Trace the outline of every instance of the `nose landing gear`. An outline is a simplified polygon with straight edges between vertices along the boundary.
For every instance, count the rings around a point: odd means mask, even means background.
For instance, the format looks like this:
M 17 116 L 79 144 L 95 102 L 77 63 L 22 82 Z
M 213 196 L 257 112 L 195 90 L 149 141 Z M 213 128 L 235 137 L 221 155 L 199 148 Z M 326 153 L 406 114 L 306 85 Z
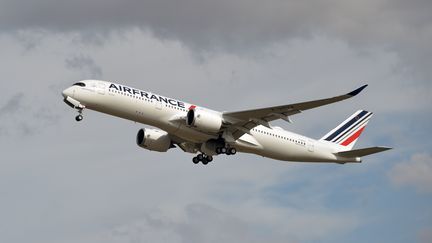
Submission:
M 81 115 L 77 115 L 75 118 L 76 121 L 78 122 L 82 120 L 83 120 L 83 116 Z
M 79 113 L 75 118 L 76 121 L 79 122 L 83 120 L 83 114 L 82 116 L 83 110 L 84 109 L 78 109 L 78 113 Z

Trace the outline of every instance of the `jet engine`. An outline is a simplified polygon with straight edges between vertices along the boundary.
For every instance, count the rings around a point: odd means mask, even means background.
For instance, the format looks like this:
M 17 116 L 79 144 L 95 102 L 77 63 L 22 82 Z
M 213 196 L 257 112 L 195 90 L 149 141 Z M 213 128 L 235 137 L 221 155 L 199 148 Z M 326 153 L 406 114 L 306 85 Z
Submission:
M 143 128 L 138 131 L 136 138 L 136 142 L 139 147 L 153 151 L 164 152 L 166 152 L 170 147 L 171 149 L 172 145 L 171 139 L 168 134 L 168 133 L 162 130 L 157 129 L 153 129 Z
M 219 132 L 222 126 L 222 118 L 220 114 L 207 111 L 208 110 L 200 109 L 192 109 L 188 111 L 187 116 L 187 120 L 186 122 L 188 126 L 191 126 L 196 128 L 201 131 L 206 132 L 215 133 Z

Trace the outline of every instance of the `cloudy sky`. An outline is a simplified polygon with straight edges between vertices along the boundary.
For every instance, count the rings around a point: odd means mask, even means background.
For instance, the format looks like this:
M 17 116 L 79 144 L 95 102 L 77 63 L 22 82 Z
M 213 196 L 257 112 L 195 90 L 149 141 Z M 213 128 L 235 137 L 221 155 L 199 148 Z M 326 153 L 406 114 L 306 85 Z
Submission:
M 219 242 L 432 242 L 432 126 L 432 47 L 432 2 L 428 0 L 303 1 L 257 0 L 183 0 L 179 1 L 159 0 L 80 0 L 72 1 L 36 0 L 30 1 L 0 0 L 0 68 L 2 93 L 0 105 L 0 242 L 68 243 Z M 135 146 L 135 134 L 142 125 L 90 111 L 85 111 L 85 121 L 75 123 L 75 112 L 62 102 L 61 91 L 75 81 L 90 78 L 110 80 L 221 110 L 235 110 L 283 104 L 341 94 L 367 83 L 369 87 L 356 98 L 293 116 L 294 124 L 275 123 L 288 129 L 317 139 L 359 108 L 374 111 L 375 115 L 356 147 L 387 145 L 396 149 L 365 158 L 363 163 L 342 165 L 287 163 L 245 154 L 218 157 L 208 166 L 191 164 L 191 155 L 174 149 L 166 153 L 150 152 Z

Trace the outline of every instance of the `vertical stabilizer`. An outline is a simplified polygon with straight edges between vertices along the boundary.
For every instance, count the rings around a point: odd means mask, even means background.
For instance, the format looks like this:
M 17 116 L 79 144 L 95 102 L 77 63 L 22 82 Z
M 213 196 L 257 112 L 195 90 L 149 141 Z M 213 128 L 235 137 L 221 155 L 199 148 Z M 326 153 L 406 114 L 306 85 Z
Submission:
M 365 128 L 373 114 L 374 113 L 363 110 L 359 110 L 339 125 L 324 136 L 319 140 L 324 140 L 338 144 L 347 148 L 347 150 L 351 150 L 354 145 Z

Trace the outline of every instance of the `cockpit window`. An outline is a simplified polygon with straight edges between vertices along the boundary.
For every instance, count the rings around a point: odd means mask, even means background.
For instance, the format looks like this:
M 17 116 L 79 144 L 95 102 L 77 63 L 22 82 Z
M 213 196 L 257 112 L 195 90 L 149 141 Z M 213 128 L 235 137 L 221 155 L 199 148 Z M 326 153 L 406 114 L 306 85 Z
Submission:
M 78 86 L 85 87 L 86 86 L 85 83 L 79 82 L 77 83 L 76 83 L 72 86 Z

